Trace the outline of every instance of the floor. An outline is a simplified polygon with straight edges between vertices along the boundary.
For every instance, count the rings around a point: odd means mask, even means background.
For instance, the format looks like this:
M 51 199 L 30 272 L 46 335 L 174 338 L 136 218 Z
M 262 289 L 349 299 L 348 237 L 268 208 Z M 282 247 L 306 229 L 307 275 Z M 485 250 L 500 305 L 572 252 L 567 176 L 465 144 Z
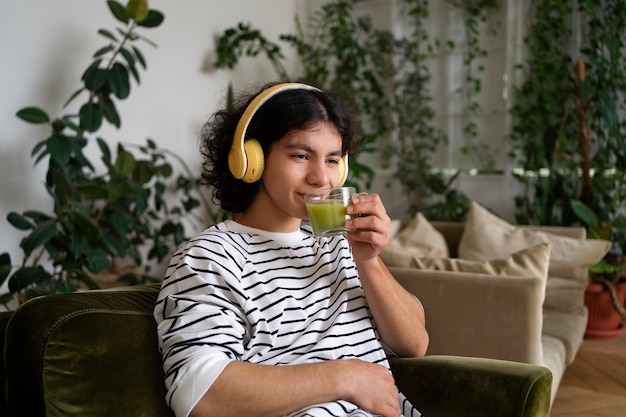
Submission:
M 585 339 L 573 363 L 567 368 L 560 386 L 551 411 L 551 417 L 609 417 L 626 416 L 626 332 L 612 339 L 600 340 Z

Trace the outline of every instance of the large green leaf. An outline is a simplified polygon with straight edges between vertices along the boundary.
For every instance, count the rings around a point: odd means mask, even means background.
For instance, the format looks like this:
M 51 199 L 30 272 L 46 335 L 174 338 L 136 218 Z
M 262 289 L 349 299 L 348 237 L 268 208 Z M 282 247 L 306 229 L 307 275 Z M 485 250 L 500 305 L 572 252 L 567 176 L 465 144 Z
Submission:
M 134 57 L 132 53 L 126 48 L 121 48 L 120 51 L 121 55 L 123 56 L 127 63 L 129 67 L 134 67 L 136 62 Z
M 106 247 L 109 252 L 119 257 L 125 256 L 126 247 L 123 241 L 117 238 L 113 235 L 101 229 L 100 234 L 100 240 L 105 247 Z
M 5 253 L 0 254 L 0 266 L 10 266 L 11 264 L 11 259 L 10 254 L 5 252 Z
M 105 29 L 99 29 L 97 33 L 111 40 L 116 43 L 118 42 L 116 36 L 115 38 L 114 34 L 109 31 Z
M 168 178 L 173 174 L 173 170 L 172 165 L 166 162 L 156 168 L 157 173 L 164 178 Z
M 149 182 L 153 176 L 154 173 L 153 164 L 149 161 L 142 160 L 137 162 L 137 165 L 133 173 L 133 179 L 140 184 L 145 184 Z
M 65 227 L 70 233 L 71 238 L 70 245 L 71 250 L 75 259 L 79 259 L 85 252 L 89 246 L 86 237 L 82 232 L 81 228 L 77 225 L 70 222 L 66 222 Z
M 64 171 L 60 169 L 54 169 L 52 172 L 52 177 L 53 183 L 57 192 L 62 196 L 63 196 L 65 201 L 67 202 L 71 201 L 72 197 L 74 191 L 69 179 Z
M 8 286 L 10 291 L 14 293 L 19 291 L 32 284 L 36 282 L 50 278 L 50 274 L 45 271 L 40 265 L 36 267 L 24 267 L 18 270 L 13 274 L 9 280 Z
M 27 210 L 22 214 L 26 217 L 33 219 L 35 222 L 40 223 L 47 220 L 51 220 L 52 218 L 51 216 L 42 212 L 35 210 Z
M 136 21 L 136 22 L 140 22 L 144 20 L 148 15 L 149 9 L 147 0 L 129 0 L 126 6 L 126 11 L 129 17 Z
M 135 54 L 135 57 L 144 69 L 146 69 L 147 65 L 146 61 L 140 50 L 134 46 L 132 48 Z
M 70 217 L 71 221 L 75 224 L 82 234 L 86 236 L 90 241 L 94 242 L 98 242 L 99 238 L 99 231 L 95 223 L 94 224 L 95 219 L 89 218 L 77 212 L 71 212 Z
M 22 241 L 21 246 L 26 254 L 30 254 L 33 250 L 47 243 L 55 236 L 56 232 L 56 223 L 51 220 L 42 223 L 35 228 L 32 233 L 28 236 Z
M 100 127 L 102 123 L 102 114 L 98 106 L 94 103 L 85 103 L 81 108 L 79 112 L 80 124 L 81 128 L 82 128 L 89 132 L 93 132 L 97 131 Z
M 97 58 L 108 53 L 109 52 L 113 51 L 115 49 L 113 45 L 108 45 L 106 46 L 101 48 L 94 53 L 93 58 Z
M 144 211 L 148 208 L 148 200 L 151 192 L 149 188 L 142 187 L 142 185 L 132 181 L 128 181 L 127 185 L 134 198 L 135 209 L 136 213 L 140 213 Z
M 118 62 L 114 64 L 112 68 L 108 71 L 107 78 L 108 83 L 110 88 L 114 95 L 121 99 L 127 98 L 130 93 L 130 81 L 128 72 L 122 64 Z
M 129 187 L 127 186 L 127 182 L 123 179 L 118 177 L 110 180 L 106 185 L 107 190 L 111 199 L 117 199 L 121 197 L 126 195 L 130 196 L 129 191 Z
M 107 2 L 108 6 L 110 10 L 116 19 L 121 22 L 127 24 L 129 20 L 128 14 L 124 6 L 116 1 L 111 0 Z
M 96 63 L 92 64 L 85 72 L 83 78 L 85 86 L 88 90 L 93 92 L 98 90 L 102 88 L 107 80 L 107 70 L 98 67 L 100 61 L 96 61 Z
M 128 69 L 131 73 L 139 85 L 140 81 L 140 77 L 138 72 L 136 68 L 136 61 L 132 54 L 128 49 L 124 48 L 123 47 L 120 51 L 122 55 L 125 59 L 126 60 L 128 65 Z
M 166 188 L 165 184 L 161 182 L 157 182 L 154 186 L 155 193 L 154 194 L 154 201 L 156 210 L 159 211 L 164 207 L 168 207 L 166 205 L 165 199 L 164 201 L 163 196 L 166 190 Z
M 105 119 L 119 129 L 121 126 L 121 119 L 114 103 L 114 102 L 107 97 L 103 97 L 101 101 L 102 105 L 102 109 Z
M 110 261 L 108 254 L 101 248 L 98 248 L 87 254 L 87 269 L 93 273 L 97 273 L 109 267 Z
M 156 10 L 149 10 L 148 15 L 142 21 L 138 22 L 138 25 L 143 27 L 150 28 L 154 28 L 160 26 L 164 20 L 164 15 L 160 12 Z
M 10 212 L 7 216 L 8 222 L 16 228 L 20 230 L 28 230 L 32 229 L 36 226 L 21 215 L 15 212 Z
M 111 159 L 111 152 L 109 147 L 105 140 L 97 136 L 96 140 L 102 154 L 102 159 L 106 161 L 110 161 Z
M 111 216 L 103 220 L 108 226 L 111 231 L 116 234 L 118 238 L 124 236 L 131 229 L 131 225 L 134 220 L 128 212 L 128 207 L 111 207 Z
M 50 119 L 48 115 L 44 111 L 39 108 L 35 107 L 27 107 L 18 111 L 16 114 L 17 117 L 25 121 L 30 123 L 37 124 L 49 123 Z
M 124 150 L 120 150 L 116 159 L 115 164 L 115 171 L 121 175 L 130 175 L 134 172 L 136 165 L 136 161 L 133 155 L 129 152 Z
M 69 116 L 66 115 L 61 118 L 56 120 L 55 123 L 64 128 L 67 128 L 77 133 L 82 133 L 80 128 L 75 122 L 70 119 L 76 116 L 73 115 Z M 84 92 L 84 89 L 80 90 Z
M 73 157 L 76 161 L 75 168 L 75 170 L 79 170 L 83 171 L 87 169 L 93 172 L 95 170 L 90 160 L 84 155 L 82 151 L 86 146 L 88 142 L 86 138 L 82 137 L 77 137 L 75 138 L 70 138 L 71 145 Z M 74 172 L 80 176 L 82 176 L 82 174 Z
M 54 135 L 46 140 L 46 149 L 53 159 L 61 165 L 66 165 L 70 159 L 72 148 L 70 141 L 67 137 L 58 135 Z

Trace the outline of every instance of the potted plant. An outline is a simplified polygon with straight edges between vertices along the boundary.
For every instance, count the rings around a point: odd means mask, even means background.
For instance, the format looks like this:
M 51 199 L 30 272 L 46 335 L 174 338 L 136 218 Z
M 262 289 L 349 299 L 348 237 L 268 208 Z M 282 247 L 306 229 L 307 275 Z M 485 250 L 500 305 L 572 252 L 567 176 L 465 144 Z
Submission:
M 612 238 L 613 244 L 611 250 L 604 259 L 591 267 L 589 271 L 590 280 L 585 293 L 585 304 L 588 309 L 589 316 L 585 336 L 589 338 L 611 338 L 626 330 L 622 322 L 626 317 L 626 309 L 624 305 L 626 298 L 626 259 L 623 254 L 626 247 L 626 216 L 618 216 L 613 223 L 608 223 L 601 225 L 595 213 L 580 200 L 573 200 L 570 205 L 574 213 L 586 224 L 589 238 L 607 240 Z
M 19 245 L 24 254 L 21 263 L 14 265 L 8 253 L 0 254 L 0 284 L 7 280 L 10 293 L 2 295 L 0 302 L 6 304 L 17 293 L 22 300 L 39 295 L 70 292 L 80 288 L 98 288 L 97 274 L 112 273 L 120 280 L 131 284 L 155 280 L 146 261 L 160 262 L 185 238 L 183 221 L 202 203 L 215 220 L 219 213 L 213 213 L 198 188 L 198 178 L 192 176 L 184 161 L 173 152 L 161 149 L 150 138 L 143 146 L 120 144 L 113 147 L 96 134 L 105 121 L 120 129 L 121 120 L 115 101 L 127 99 L 131 89 L 131 79 L 140 82 L 139 70 L 146 67 L 146 61 L 137 44 L 143 42 L 155 45 L 138 30 L 158 27 L 164 20 L 163 13 L 148 8 L 147 0 L 129 0 L 126 6 L 114 1 L 107 1 L 110 12 L 125 27 L 112 31 L 101 28 L 98 32 L 108 43 L 97 51 L 81 78 L 82 87 L 69 97 L 65 107 L 81 96 L 85 101 L 73 111 L 53 119 L 42 108 L 30 107 L 19 110 L 17 116 L 27 122 L 50 125 L 50 135 L 36 144 L 31 153 L 36 163 L 48 162 L 44 186 L 51 199 L 51 213 L 35 208 L 19 213 L 12 212 L 6 217 L 10 224 L 27 233 Z M 96 141 L 102 167 L 99 171 L 84 151 L 88 143 Z M 185 172 L 175 175 L 174 163 L 178 163 Z

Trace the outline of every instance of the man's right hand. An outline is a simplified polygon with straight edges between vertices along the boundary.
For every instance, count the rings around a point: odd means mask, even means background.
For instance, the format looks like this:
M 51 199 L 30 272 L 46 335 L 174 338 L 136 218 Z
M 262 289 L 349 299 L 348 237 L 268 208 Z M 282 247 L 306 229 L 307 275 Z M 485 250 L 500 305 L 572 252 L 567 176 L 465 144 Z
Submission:
M 349 391 L 345 394 L 345 400 L 357 405 L 360 408 L 371 413 L 388 417 L 394 417 L 401 416 L 401 411 L 398 398 L 399 393 L 392 375 L 389 369 L 381 365 L 374 364 L 356 359 L 352 360 L 347 360 L 341 365 L 348 368 L 341 373 L 347 376 L 345 388 Z

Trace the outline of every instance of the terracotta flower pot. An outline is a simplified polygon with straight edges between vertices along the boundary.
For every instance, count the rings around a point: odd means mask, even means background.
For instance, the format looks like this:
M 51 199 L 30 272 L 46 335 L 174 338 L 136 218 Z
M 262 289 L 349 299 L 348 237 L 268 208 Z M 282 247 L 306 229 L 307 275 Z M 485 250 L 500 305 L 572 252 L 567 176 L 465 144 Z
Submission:
M 590 283 L 585 292 L 585 304 L 588 309 L 589 315 L 585 337 L 589 338 L 602 339 L 612 338 L 626 330 L 626 328 L 621 323 L 621 316 L 613 307 L 610 294 L 601 284 L 595 283 Z M 626 282 L 621 282 L 616 287 L 619 302 L 623 305 L 626 297 Z

